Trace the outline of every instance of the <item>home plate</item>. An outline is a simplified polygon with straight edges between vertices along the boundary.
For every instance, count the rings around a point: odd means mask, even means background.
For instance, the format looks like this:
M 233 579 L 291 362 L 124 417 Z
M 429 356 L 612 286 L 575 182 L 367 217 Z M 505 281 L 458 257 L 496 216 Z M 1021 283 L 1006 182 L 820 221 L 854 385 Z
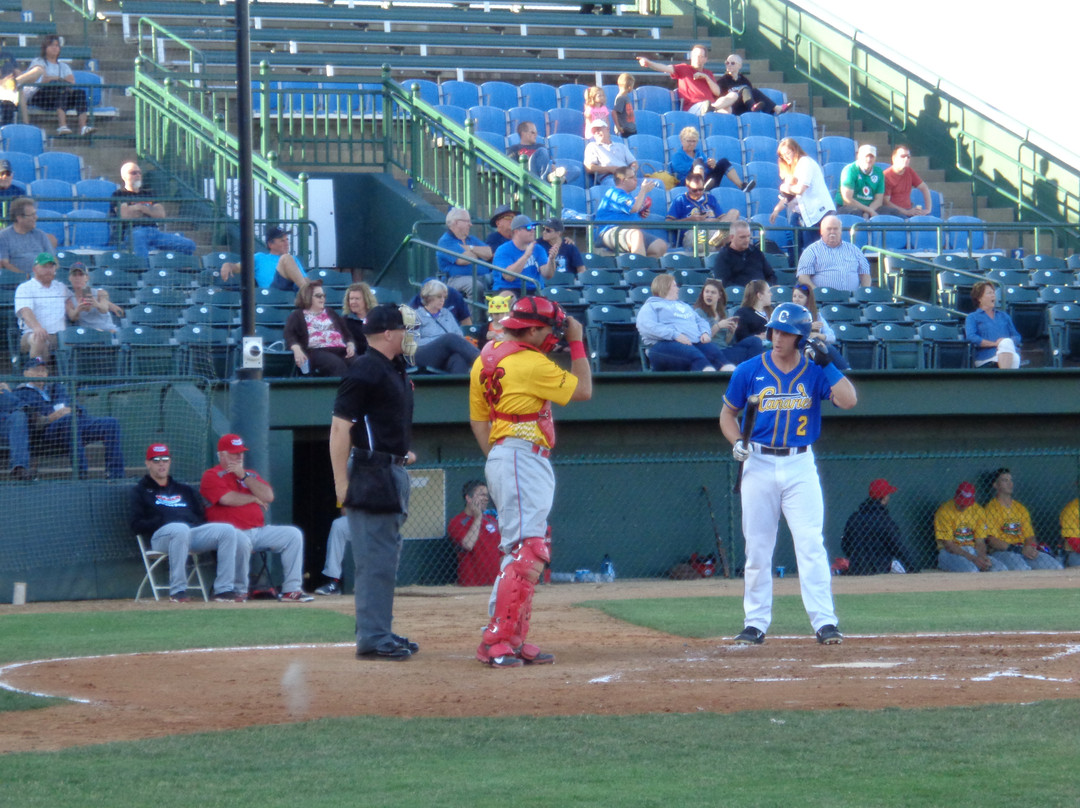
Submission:
M 820 664 L 814 665 L 811 667 L 820 668 L 893 668 L 905 663 L 896 661 L 889 662 L 885 661 L 856 661 L 851 662 Z

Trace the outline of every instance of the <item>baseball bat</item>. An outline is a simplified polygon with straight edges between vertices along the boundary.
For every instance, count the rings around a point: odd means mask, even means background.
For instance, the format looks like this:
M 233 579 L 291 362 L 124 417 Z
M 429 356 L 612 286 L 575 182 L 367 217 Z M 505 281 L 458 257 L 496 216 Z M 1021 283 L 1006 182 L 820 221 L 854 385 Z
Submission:
M 756 394 L 748 397 L 745 407 L 741 438 L 745 445 L 749 442 L 752 434 L 760 396 Z M 741 490 L 741 483 L 744 465 L 745 461 L 740 461 L 735 482 L 732 493 L 739 494 Z
M 705 496 L 715 537 L 715 542 L 718 555 L 722 568 L 723 577 L 727 579 L 731 577 L 727 553 L 717 524 L 712 502 L 707 486 L 702 485 L 702 490 Z

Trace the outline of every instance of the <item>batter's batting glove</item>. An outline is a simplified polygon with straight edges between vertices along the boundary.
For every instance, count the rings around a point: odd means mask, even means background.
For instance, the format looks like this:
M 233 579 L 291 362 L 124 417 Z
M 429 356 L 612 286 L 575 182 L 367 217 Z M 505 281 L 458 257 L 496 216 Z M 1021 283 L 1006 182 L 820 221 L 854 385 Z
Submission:
M 818 365 L 824 367 L 833 362 L 833 360 L 823 340 L 819 338 L 811 338 L 806 343 L 803 350 L 804 355 L 809 361 L 813 361 Z
M 752 446 L 742 440 L 737 440 L 733 446 L 732 453 L 734 459 L 738 462 L 744 462 L 752 453 Z

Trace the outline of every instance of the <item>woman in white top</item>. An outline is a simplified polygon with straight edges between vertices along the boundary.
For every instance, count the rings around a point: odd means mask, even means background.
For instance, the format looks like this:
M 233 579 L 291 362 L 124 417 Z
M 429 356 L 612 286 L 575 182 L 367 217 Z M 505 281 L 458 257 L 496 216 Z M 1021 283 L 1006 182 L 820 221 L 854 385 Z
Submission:
M 803 247 L 820 237 L 816 226 L 826 215 L 836 212 L 833 198 L 828 189 L 820 165 L 805 152 L 794 138 L 784 138 L 779 143 L 777 152 L 779 172 L 781 177 L 780 198 L 770 216 L 770 224 L 774 223 L 779 213 L 787 207 L 790 219 L 794 225 L 797 218 L 803 227 L 813 229 L 800 232 L 800 245 Z
M 792 287 L 791 301 L 808 309 L 812 317 L 811 336 L 821 338 L 825 343 L 837 367 L 844 371 L 849 370 L 850 366 L 836 347 L 836 334 L 826 320 L 824 314 L 819 311 L 814 296 L 813 287 L 806 284 L 797 284 Z
M 57 135 L 72 134 L 67 124 L 67 110 L 72 107 L 77 111 L 79 133 L 84 136 L 89 135 L 94 129 L 87 125 L 88 107 L 86 91 L 72 87 L 74 76 L 69 65 L 59 60 L 62 45 L 58 35 L 47 35 L 42 42 L 40 56 L 32 60 L 29 69 L 17 78 L 17 84 L 36 84 L 32 91 L 24 91 L 27 103 L 40 109 L 56 109 L 58 117 Z

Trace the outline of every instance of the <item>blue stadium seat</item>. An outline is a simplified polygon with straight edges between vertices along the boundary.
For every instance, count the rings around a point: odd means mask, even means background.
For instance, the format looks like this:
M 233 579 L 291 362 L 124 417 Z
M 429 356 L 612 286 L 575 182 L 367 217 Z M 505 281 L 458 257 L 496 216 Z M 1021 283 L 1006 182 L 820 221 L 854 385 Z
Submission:
M 548 147 L 553 157 L 559 160 L 574 160 L 583 162 L 586 145 L 586 140 L 578 133 L 560 133 L 549 136 L 547 140 Z
M 972 216 L 952 216 L 946 222 L 951 225 L 973 225 L 971 230 L 952 231 L 949 235 L 949 249 L 967 252 L 979 251 L 986 248 L 986 222 L 980 218 Z
M 486 81 L 479 86 L 483 105 L 496 107 L 505 111 L 520 105 L 518 87 L 507 82 L 499 81 Z
M 980 269 L 985 271 L 994 270 L 1018 270 L 1023 268 L 1023 262 L 1019 259 L 1009 256 L 997 254 L 986 254 L 978 257 L 977 262 Z
M 638 134 L 627 138 L 628 146 L 638 162 L 640 173 L 647 174 L 657 171 L 666 170 L 667 164 L 666 156 L 663 142 L 660 137 L 643 134 Z
M 934 216 L 914 216 L 907 220 L 909 228 L 909 250 L 916 252 L 927 252 L 938 254 L 947 246 L 947 240 L 943 234 L 939 246 L 937 229 L 929 227 L 920 227 L 920 225 L 937 225 L 942 224 L 942 220 Z
M 565 83 L 558 86 L 557 90 L 558 94 L 558 102 L 554 106 L 562 108 L 576 109 L 583 112 L 585 94 L 590 85 L 570 83 Z
M 30 183 L 27 187 L 29 195 L 35 199 L 39 206 L 64 214 L 70 213 L 75 207 L 75 188 L 70 182 L 60 179 L 40 179 Z
M 820 153 L 817 142 L 814 138 L 798 136 L 791 137 L 803 150 L 806 154 L 816 161 L 820 162 Z
M 834 194 L 839 188 L 841 176 L 843 170 L 847 164 L 839 161 L 825 162 L 822 166 L 822 170 L 827 188 Z
M 709 193 L 717 202 L 724 212 L 734 209 L 739 210 L 741 218 L 747 218 L 748 214 L 748 208 L 747 195 L 740 189 L 727 186 L 713 188 Z
M 743 139 L 753 136 L 764 136 L 776 140 L 778 135 L 777 116 L 763 112 L 747 112 L 739 116 L 740 134 Z
M 918 326 L 918 333 L 924 344 L 925 366 L 940 369 L 960 369 L 972 367 L 973 347 L 967 340 L 961 325 L 937 322 L 929 322 Z
M 407 92 L 412 93 L 415 84 L 420 99 L 433 106 L 442 102 L 440 86 L 435 82 L 427 79 L 417 79 L 404 79 L 400 82 Z
M 538 133 L 546 133 L 546 116 L 545 111 L 531 107 L 522 106 L 513 108 L 508 111 L 509 123 L 508 131 L 514 137 L 516 137 L 517 128 L 520 123 L 526 121 L 532 122 L 536 126 Z
M 651 85 L 644 85 L 636 88 L 634 92 L 636 100 L 635 110 L 646 110 L 660 114 L 675 109 L 674 98 L 671 90 L 666 87 Z
M 701 119 L 696 115 L 687 111 L 677 110 L 671 110 L 662 114 L 662 119 L 666 138 L 671 138 L 673 135 L 677 137 L 683 128 L 690 126 L 698 130 L 700 140 L 701 134 Z
M 468 114 L 466 109 L 455 105 L 443 104 L 435 105 L 435 110 L 442 115 L 451 120 L 464 127 Z
M 472 81 L 448 80 L 441 83 L 441 95 L 442 103 L 467 108 L 480 105 L 480 88 Z
M 495 132 L 483 131 L 476 131 L 475 134 L 501 153 L 505 153 L 508 146 L 508 140 L 506 135 Z
M 883 230 L 871 230 L 869 232 L 869 243 L 874 246 L 893 251 L 900 251 L 907 248 L 907 233 L 905 229 Z M 905 221 L 902 217 L 879 214 L 872 217 L 866 222 L 870 225 L 894 225 L 898 226 L 905 225 Z
M 0 160 L 6 160 L 11 164 L 14 181 L 27 185 L 36 179 L 36 167 L 34 155 L 18 151 L 5 150 L 0 152 Z
M 758 161 L 775 160 L 778 144 L 777 137 L 761 136 L 755 136 L 743 137 L 742 142 L 744 162 Z
M 1064 259 L 1054 256 L 1041 254 L 1027 255 L 1022 260 L 1022 267 L 1030 271 L 1035 270 L 1045 270 L 1049 269 L 1062 270 L 1068 269 L 1068 265 Z M 949 221 L 951 222 L 958 217 L 953 217 Z
M 754 217 L 761 215 L 767 215 L 775 208 L 779 194 L 779 188 L 763 186 L 759 184 L 747 194 L 748 200 L 748 210 L 749 216 Z M 777 224 L 787 224 L 786 217 L 777 219 Z
M 648 110 L 635 110 L 635 122 L 637 129 L 637 135 L 645 135 L 654 136 L 661 140 L 663 136 L 663 119 L 659 113 Z
M 842 229 L 842 240 L 850 243 L 852 241 L 850 229 L 853 225 L 861 223 L 865 221 L 862 216 L 851 214 L 841 214 L 837 216 L 840 221 Z
M 115 183 L 102 178 L 82 180 L 75 184 L 75 194 L 77 198 L 77 208 L 81 210 L 97 210 L 107 215 L 111 209 L 111 200 L 113 193 L 120 187 Z
M 77 183 L 82 180 L 82 174 L 84 169 L 82 157 L 76 154 L 62 151 L 48 151 L 37 156 L 36 163 L 39 179 L 54 179 L 63 180 L 73 184 Z
M 528 82 L 522 84 L 519 89 L 521 106 L 533 108 L 542 112 L 559 106 L 558 93 L 557 89 L 552 85 L 540 82 Z
M 854 162 L 856 154 L 856 145 L 854 139 L 844 136 L 827 136 L 819 139 L 818 144 L 823 163 L 838 162 L 846 164 Z
M 778 165 L 776 161 L 757 160 L 747 162 L 745 167 L 746 179 L 753 177 L 759 185 L 778 188 L 781 183 Z
M 62 213 L 54 210 L 45 209 L 39 206 L 37 213 L 37 228 L 55 237 L 57 241 L 57 246 L 67 246 L 66 233 L 66 222 Z
M 872 326 L 871 333 L 879 342 L 880 364 L 887 369 L 922 369 L 925 365 L 922 343 L 914 326 L 897 323 L 887 322 Z
M 547 120 L 547 132 L 549 136 L 553 134 L 572 134 L 585 137 L 585 118 L 583 113 L 580 109 L 568 107 L 550 109 L 546 112 Z
M 701 127 L 705 137 L 719 136 L 732 137 L 739 140 L 740 135 L 738 117 L 730 114 L 710 112 L 705 114 L 701 117 Z
M 45 151 L 45 132 L 39 127 L 27 124 L 11 123 L 0 128 L 0 143 L 5 151 L 21 152 L 36 157 Z
M 816 151 L 817 125 L 814 117 L 806 113 L 788 112 L 776 117 L 781 138 L 788 137 L 806 138 L 815 142 L 815 149 L 808 153 L 817 160 Z
M 568 210 L 573 211 L 579 214 L 587 214 L 591 213 L 587 194 L 584 188 L 574 185 L 564 185 L 562 188 L 562 207 L 564 212 Z
M 467 118 L 476 121 L 475 132 L 492 132 L 506 136 L 507 132 L 507 115 L 505 110 L 497 107 L 477 105 L 468 108 L 466 112 Z
M 704 149 L 707 156 L 714 159 L 725 158 L 737 167 L 741 168 L 744 162 L 741 143 L 737 138 L 720 135 L 713 135 L 705 138 Z

